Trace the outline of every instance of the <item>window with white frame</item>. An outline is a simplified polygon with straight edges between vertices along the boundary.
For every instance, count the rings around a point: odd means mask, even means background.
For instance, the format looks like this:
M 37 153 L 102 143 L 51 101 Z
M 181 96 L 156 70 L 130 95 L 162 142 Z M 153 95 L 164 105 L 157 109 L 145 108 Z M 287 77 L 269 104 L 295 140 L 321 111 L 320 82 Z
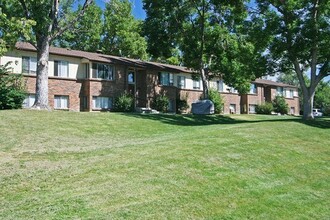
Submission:
M 230 114 L 236 114 L 236 104 L 230 104 L 229 108 Z
M 186 83 L 185 80 L 186 82 L 186 77 L 184 76 L 178 76 L 177 79 L 177 84 L 178 88 L 185 88 L 186 87 Z
M 108 97 L 94 96 L 93 95 L 93 100 L 92 105 L 93 103 L 93 109 L 111 109 L 112 107 L 112 98 Z
M 32 107 L 35 101 L 35 94 L 28 94 L 24 100 L 22 106 L 24 108 L 28 108 Z
M 217 90 L 220 92 L 224 92 L 224 82 L 222 80 L 218 80 L 217 83 Z
M 256 94 L 257 93 L 257 89 L 256 84 L 251 84 L 250 87 L 250 92 L 248 93 L 252 94 Z
M 36 74 L 37 68 L 37 58 L 33 57 L 22 57 L 22 73 L 32 74 Z
M 57 95 L 55 95 L 54 98 L 54 108 L 57 109 L 68 109 L 69 107 L 69 96 Z
M 256 106 L 258 105 L 250 104 L 249 105 L 249 113 L 253 113 L 252 114 L 256 113 Z
M 97 63 L 93 63 L 92 66 L 92 74 L 93 78 L 100 79 L 110 80 L 114 80 L 114 70 L 113 66 L 108 65 L 104 64 Z
M 55 59 L 54 64 L 54 76 L 65 77 L 69 77 L 69 65 L 67 61 L 56 61 Z
M 200 80 L 193 80 L 193 89 L 200 89 L 201 88 L 200 85 Z
M 238 93 L 238 90 L 234 89 L 236 88 L 231 87 L 229 89 L 228 87 L 228 92 L 233 93 Z
M 290 89 L 289 92 L 289 98 L 293 98 L 294 96 L 294 90 Z
M 158 80 L 160 85 L 169 86 L 173 86 L 174 84 L 174 77 L 172 73 L 164 72 L 159 72 L 158 76 Z
M 134 84 L 135 82 L 135 73 L 132 71 L 130 71 L 127 76 L 128 84 Z
M 283 96 L 283 87 L 277 87 L 277 95 L 279 96 Z
M 291 115 L 295 115 L 295 107 L 291 107 L 290 109 L 290 113 Z

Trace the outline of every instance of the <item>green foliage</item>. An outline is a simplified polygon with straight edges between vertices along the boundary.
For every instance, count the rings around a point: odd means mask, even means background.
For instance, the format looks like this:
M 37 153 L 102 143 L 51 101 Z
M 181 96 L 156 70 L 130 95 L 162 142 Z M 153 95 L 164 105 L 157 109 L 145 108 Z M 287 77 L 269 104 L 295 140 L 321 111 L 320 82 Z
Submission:
M 156 109 L 157 111 L 164 112 L 164 113 L 168 111 L 169 103 L 169 98 L 165 95 L 160 94 L 156 96 L 152 104 L 152 108 Z
M 147 58 L 146 47 L 147 49 L 147 44 L 145 38 L 141 36 L 142 28 L 142 22 L 135 19 L 132 13 L 132 3 L 128 0 L 110 0 L 106 5 L 104 13 L 104 18 L 102 46 L 103 51 L 109 54 L 139 59 L 143 60 Z
M 215 89 L 211 88 L 209 91 L 208 98 L 209 99 L 213 102 L 214 106 L 214 112 L 215 114 L 219 114 L 222 113 L 224 106 L 224 102 L 222 97 L 219 92 Z
M 25 98 L 25 89 L 23 81 L 22 75 L 14 74 L 10 74 L 9 68 L 8 67 L 10 63 L 5 64 L 7 65 L 0 65 L 0 109 L 18 109 L 22 107 L 22 104 Z
M 281 72 L 287 73 L 293 69 L 299 79 L 300 86 L 304 97 L 303 103 L 304 107 L 308 112 L 304 112 L 304 119 L 309 119 L 312 115 L 310 106 L 318 84 L 325 77 L 330 75 L 330 51 L 327 46 L 330 45 L 330 31 L 329 24 L 330 16 L 329 12 L 330 8 L 330 1 L 316 1 L 294 0 L 279 1 L 267 0 L 257 0 L 254 8 L 252 7 L 250 13 L 250 21 L 246 22 L 249 38 L 254 42 L 258 49 L 257 51 L 265 57 L 267 61 L 267 70 L 269 74 L 273 74 Z M 309 81 L 304 80 L 304 75 L 308 75 Z
M 15 8 L 9 7 L 12 5 L 5 1 L 1 1 L 0 4 L 0 56 L 6 52 L 8 48 L 12 48 L 19 39 L 20 38 L 27 39 L 25 40 L 30 40 L 31 38 L 31 27 L 35 25 L 35 23 L 33 20 L 24 18 L 17 16 L 20 14 L 15 14 Z M 10 13 L 14 11 L 13 15 Z
M 205 83 L 211 72 L 214 75 L 221 75 L 225 83 L 238 89 L 242 93 L 249 91 L 250 81 L 264 74 L 266 61 L 257 53 L 254 46 L 242 32 L 242 23 L 247 14 L 245 9 L 244 2 L 240 0 L 228 1 L 193 1 L 189 0 L 181 1 L 174 0 L 162 1 L 144 0 L 144 7 L 147 16 L 145 22 L 144 31 L 148 40 L 148 52 L 155 57 L 168 58 L 173 56 L 173 49 L 180 49 L 184 65 L 200 73 L 203 83 L 203 90 L 207 89 L 207 83 Z
M 273 107 L 274 111 L 274 112 L 279 113 L 285 115 L 283 114 L 288 114 L 289 109 L 285 99 L 283 96 L 276 96 L 274 100 L 272 102 Z
M 114 106 L 114 111 L 123 112 L 132 112 L 134 109 L 134 99 L 131 95 L 126 92 L 124 93 L 115 99 Z
M 314 100 L 314 102 L 315 108 L 319 108 L 323 110 L 327 108 L 330 108 L 330 81 L 327 82 L 321 81 L 318 86 L 317 86 L 315 95 Z
M 84 16 L 80 19 L 74 24 L 74 28 L 70 29 L 60 36 L 54 43 L 57 46 L 79 50 L 88 51 L 94 52 L 100 49 L 101 41 L 101 37 L 103 25 L 102 16 L 103 12 L 101 8 L 94 2 L 86 9 Z M 75 17 L 81 9 L 81 4 L 76 12 L 70 12 L 69 15 L 71 19 Z M 72 11 L 70 8 L 68 10 Z
M 271 114 L 273 110 L 273 104 L 269 102 L 267 102 L 256 106 L 256 110 L 255 108 L 257 114 Z
M 188 93 L 185 94 L 187 95 L 183 98 L 180 97 L 176 99 L 176 106 L 177 110 L 176 112 L 178 113 L 182 113 L 186 111 L 189 107 L 188 100 L 187 102 L 188 98 Z

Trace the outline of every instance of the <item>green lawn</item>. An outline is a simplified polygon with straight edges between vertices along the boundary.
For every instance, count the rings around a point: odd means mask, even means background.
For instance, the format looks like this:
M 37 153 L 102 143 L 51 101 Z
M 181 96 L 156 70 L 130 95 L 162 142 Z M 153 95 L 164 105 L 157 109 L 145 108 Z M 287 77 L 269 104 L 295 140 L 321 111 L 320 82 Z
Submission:
M 0 111 L 0 219 L 172 219 L 330 219 L 330 118 L 324 118 L 305 124 L 298 117 L 246 115 L 222 116 L 139 115 L 135 114 L 55 112 L 45 112 L 22 110 L 15 111 Z

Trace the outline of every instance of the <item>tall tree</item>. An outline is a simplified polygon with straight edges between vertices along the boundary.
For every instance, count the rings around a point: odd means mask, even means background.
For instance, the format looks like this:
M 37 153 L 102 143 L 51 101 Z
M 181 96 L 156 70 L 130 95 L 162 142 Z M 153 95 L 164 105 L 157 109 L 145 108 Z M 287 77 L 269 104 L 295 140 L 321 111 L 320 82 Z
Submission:
M 273 73 L 278 72 L 287 72 L 291 70 L 295 72 L 302 90 L 304 119 L 313 119 L 312 108 L 316 88 L 323 78 L 330 75 L 330 50 L 327 48 L 330 44 L 330 2 L 326 0 L 313 0 L 309 1 L 303 0 L 256 0 L 257 7 L 251 9 L 251 31 L 250 35 L 255 38 L 261 48 L 264 48 L 263 52 L 269 56 L 268 63 L 269 70 Z M 304 74 L 309 75 L 310 83 L 305 80 Z
M 249 42 L 247 37 L 240 32 L 243 31 L 242 24 L 247 15 L 244 0 L 225 1 L 219 1 L 205 0 L 197 1 L 185 0 L 187 1 L 170 0 L 164 1 L 144 0 L 144 9 L 146 10 L 145 31 L 148 42 L 148 50 L 155 58 L 160 57 L 170 57 L 173 48 L 178 48 L 182 52 L 183 62 L 185 66 L 193 69 L 200 74 L 203 84 L 203 94 L 204 98 L 208 98 L 208 81 L 211 76 L 221 75 L 226 83 L 238 89 L 242 94 L 248 90 L 250 81 L 262 73 L 259 63 L 266 63 L 258 58 L 255 52 L 254 46 Z M 256 66 L 248 65 L 256 61 Z
M 102 16 L 103 12 L 101 8 L 94 2 L 85 10 L 85 15 L 74 24 L 74 28 L 69 29 L 56 39 L 57 40 L 53 43 L 57 46 L 79 50 L 94 52 L 100 49 L 101 41 L 101 37 L 103 25 Z M 81 10 L 83 5 L 79 5 L 77 11 L 70 13 L 70 17 L 76 17 Z
M 18 16 L 29 20 L 33 20 L 35 23 L 31 30 L 34 37 L 30 42 L 37 48 L 37 66 L 36 89 L 36 101 L 32 108 L 41 109 L 49 109 L 48 100 L 48 71 L 49 49 L 51 42 L 67 30 L 73 28 L 75 23 L 82 17 L 86 9 L 94 0 L 85 0 L 83 5 L 75 17 L 68 16 L 69 10 L 73 5 L 75 1 L 71 0 L 64 1 L 54 0 L 3 0 L 2 3 L 6 11 L 5 12 L 9 19 L 10 18 Z
M 141 59 L 146 59 L 147 57 L 146 49 L 147 45 L 145 39 L 141 35 L 142 22 L 134 18 L 132 14 L 132 6 L 130 0 L 111 0 L 106 4 L 106 8 L 104 14 L 104 29 L 102 43 L 103 51 L 109 54 L 134 58 Z
M 11 48 L 15 46 L 15 44 L 20 37 L 21 36 L 25 37 L 24 38 L 29 40 L 31 38 L 30 33 L 31 35 L 30 31 L 31 27 L 36 23 L 32 20 L 30 20 L 25 18 L 14 16 L 10 16 L 11 6 L 8 2 L 4 1 L 1 1 L 0 4 L 0 56 L 4 54 L 7 50 L 9 48 Z M 8 13 L 9 11 L 9 16 L 7 15 Z

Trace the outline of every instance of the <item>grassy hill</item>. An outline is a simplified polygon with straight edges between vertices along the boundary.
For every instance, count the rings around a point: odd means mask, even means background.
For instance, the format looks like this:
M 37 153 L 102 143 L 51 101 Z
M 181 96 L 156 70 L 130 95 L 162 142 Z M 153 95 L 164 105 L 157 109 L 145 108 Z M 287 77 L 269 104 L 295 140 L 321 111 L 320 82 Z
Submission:
M 314 122 L 304 123 L 299 118 L 286 116 L 237 115 L 233 116 L 209 116 L 151 115 L 104 113 L 46 112 L 21 110 L 15 111 L 0 111 L 0 219 L 116 219 L 120 218 L 129 219 L 141 218 L 146 219 L 194 219 L 199 218 L 222 219 L 326 219 L 330 216 L 330 119 L 318 119 Z

